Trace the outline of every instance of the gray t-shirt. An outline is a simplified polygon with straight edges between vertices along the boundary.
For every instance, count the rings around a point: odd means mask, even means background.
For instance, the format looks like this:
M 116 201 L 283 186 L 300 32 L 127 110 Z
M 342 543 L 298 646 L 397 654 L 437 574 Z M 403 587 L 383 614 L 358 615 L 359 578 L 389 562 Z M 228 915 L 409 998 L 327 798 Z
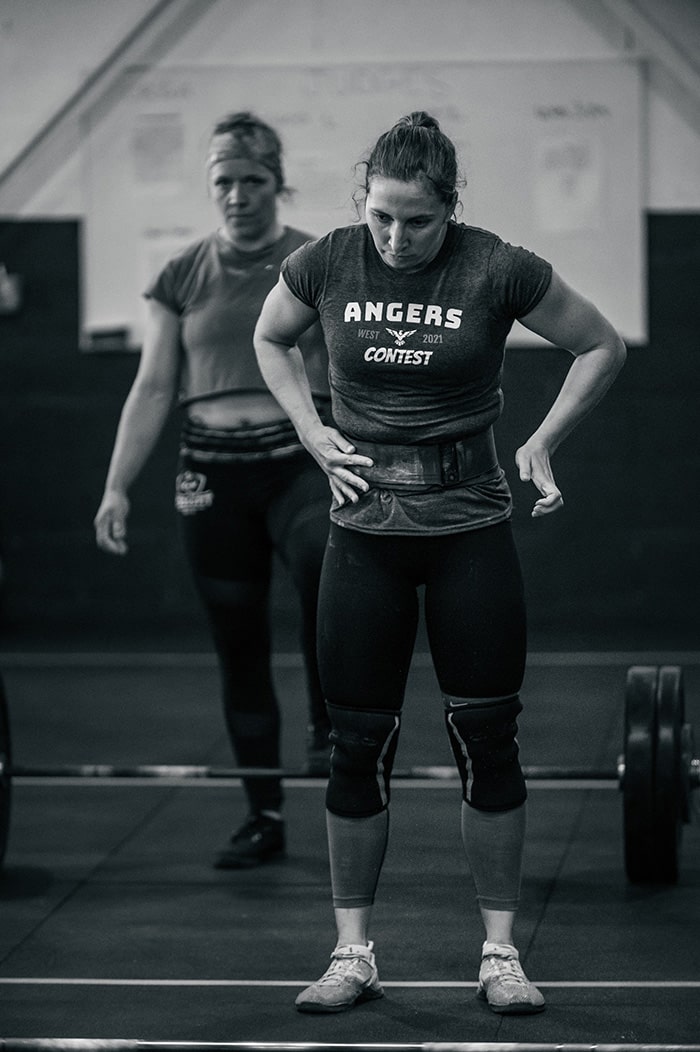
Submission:
M 463 437 L 483 431 L 497 419 L 502 408 L 501 378 L 506 338 L 514 321 L 534 308 L 549 287 L 552 265 L 527 250 L 506 244 L 493 233 L 451 222 L 439 253 L 421 272 L 403 273 L 383 263 L 364 224 L 339 229 L 294 251 L 282 265 L 283 278 L 294 295 L 319 313 L 330 360 L 330 382 L 335 419 L 340 430 L 361 440 L 397 443 L 428 443 Z
M 384 264 L 365 224 L 341 228 L 292 252 L 280 270 L 292 294 L 319 313 L 329 357 L 329 375 L 334 419 L 339 430 L 350 439 L 397 444 L 431 444 L 468 437 L 489 429 L 502 410 L 501 381 L 506 339 L 515 319 L 526 315 L 543 297 L 551 281 L 552 265 L 531 252 L 506 243 L 489 231 L 450 222 L 443 245 L 434 259 L 419 272 L 403 273 Z M 356 503 L 330 509 L 333 522 L 367 532 L 435 534 L 481 527 L 510 517 L 512 504 L 504 474 L 499 467 L 486 477 L 431 492 L 398 493 L 389 486 L 373 487 Z
M 267 391 L 254 353 L 253 333 L 264 299 L 277 282 L 281 263 L 288 254 L 309 239 L 310 235 L 287 227 L 279 240 L 255 252 L 241 253 L 217 232 L 189 245 L 171 259 L 145 290 L 144 297 L 157 300 L 179 317 L 182 353 L 179 401 L 183 405 L 194 400 L 237 391 Z M 300 343 L 313 393 L 327 397 L 327 355 L 318 324 L 305 333 Z

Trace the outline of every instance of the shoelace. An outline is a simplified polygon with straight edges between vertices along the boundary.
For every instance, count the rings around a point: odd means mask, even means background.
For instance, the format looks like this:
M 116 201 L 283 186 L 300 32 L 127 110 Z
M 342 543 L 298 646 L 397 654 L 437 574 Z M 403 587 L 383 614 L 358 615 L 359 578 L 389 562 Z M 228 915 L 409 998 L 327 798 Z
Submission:
M 327 983 L 336 984 L 346 978 L 350 972 L 355 972 L 358 979 L 362 980 L 362 976 L 359 974 L 358 967 L 361 963 L 366 963 L 363 958 L 357 957 L 343 956 L 334 958 L 326 973 L 318 980 L 318 985 Z
M 513 958 L 503 958 L 494 956 L 488 958 L 499 977 L 507 981 L 512 982 L 524 987 L 528 987 L 528 982 L 517 959 Z

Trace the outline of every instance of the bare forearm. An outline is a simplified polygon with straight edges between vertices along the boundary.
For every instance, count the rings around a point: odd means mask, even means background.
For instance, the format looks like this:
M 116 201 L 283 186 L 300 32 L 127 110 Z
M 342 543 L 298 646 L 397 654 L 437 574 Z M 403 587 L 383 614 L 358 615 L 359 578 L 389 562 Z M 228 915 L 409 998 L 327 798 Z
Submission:
M 293 423 L 302 442 L 306 445 L 307 436 L 316 428 L 323 425 L 314 404 L 311 390 L 300 351 L 295 347 L 290 348 L 267 339 L 256 339 L 256 353 L 263 378 L 273 395 Z
M 621 340 L 615 340 L 611 346 L 595 348 L 576 357 L 554 403 L 531 439 L 545 444 L 551 454 L 560 444 L 601 400 L 614 381 L 625 361 L 626 352 Z
M 154 449 L 172 407 L 170 395 L 145 389 L 131 392 L 125 403 L 120 419 L 104 491 L 127 493 Z

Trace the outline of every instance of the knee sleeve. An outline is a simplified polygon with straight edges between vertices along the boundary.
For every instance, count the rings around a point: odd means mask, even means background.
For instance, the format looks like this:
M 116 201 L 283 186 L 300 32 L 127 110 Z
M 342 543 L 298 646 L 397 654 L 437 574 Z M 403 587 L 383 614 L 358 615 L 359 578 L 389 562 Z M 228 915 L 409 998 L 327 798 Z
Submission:
M 368 817 L 379 813 L 387 808 L 390 796 L 390 779 L 398 741 L 400 725 L 400 713 L 350 709 L 329 704 L 327 708 L 331 723 L 330 741 L 332 745 L 330 774 L 326 795 L 326 807 L 333 814 L 345 817 Z
M 518 695 L 493 699 L 476 699 L 458 698 L 444 695 L 445 717 L 449 737 L 462 782 L 464 801 L 477 809 L 487 811 L 505 811 L 521 805 L 528 795 L 518 757 L 517 728 L 516 716 L 523 710 Z

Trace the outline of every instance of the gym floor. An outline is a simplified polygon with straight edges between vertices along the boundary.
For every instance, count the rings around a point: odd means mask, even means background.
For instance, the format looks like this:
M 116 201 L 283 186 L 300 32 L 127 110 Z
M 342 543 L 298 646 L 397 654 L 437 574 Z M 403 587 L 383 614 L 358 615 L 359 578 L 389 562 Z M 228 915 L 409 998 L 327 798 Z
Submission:
M 545 1013 L 528 1017 L 496 1016 L 474 998 L 482 932 L 459 836 L 459 787 L 452 779 L 395 780 L 390 844 L 375 909 L 373 935 L 385 997 L 337 1015 L 303 1016 L 292 1005 L 298 991 L 325 971 L 334 941 L 325 840 L 323 780 L 294 778 L 286 782 L 288 858 L 251 871 L 217 871 L 211 861 L 246 811 L 241 786 L 233 778 L 49 778 L 48 768 L 92 764 L 233 766 L 219 706 L 217 668 L 206 647 L 132 648 L 113 640 L 103 647 L 75 640 L 59 649 L 4 649 L 0 662 L 9 704 L 15 767 L 41 773 L 14 775 L 9 845 L 0 877 L 0 1038 L 349 1044 L 451 1042 L 688 1044 L 700 1037 L 700 941 L 697 936 L 700 846 L 696 812 L 684 828 L 679 882 L 672 886 L 630 885 L 624 872 L 621 793 L 614 781 L 531 781 L 523 901 L 515 933 L 525 969 L 548 999 Z M 687 720 L 695 725 L 700 715 L 700 654 L 692 652 L 535 651 L 531 652 L 525 683 L 519 740 L 524 764 L 613 769 L 622 750 L 625 679 L 628 665 L 674 663 L 684 666 Z M 410 675 L 397 767 L 450 765 L 440 699 L 427 653 L 418 648 Z M 304 763 L 303 675 L 298 655 L 291 649 L 276 653 L 275 673 L 284 707 L 284 766 L 297 771 Z

